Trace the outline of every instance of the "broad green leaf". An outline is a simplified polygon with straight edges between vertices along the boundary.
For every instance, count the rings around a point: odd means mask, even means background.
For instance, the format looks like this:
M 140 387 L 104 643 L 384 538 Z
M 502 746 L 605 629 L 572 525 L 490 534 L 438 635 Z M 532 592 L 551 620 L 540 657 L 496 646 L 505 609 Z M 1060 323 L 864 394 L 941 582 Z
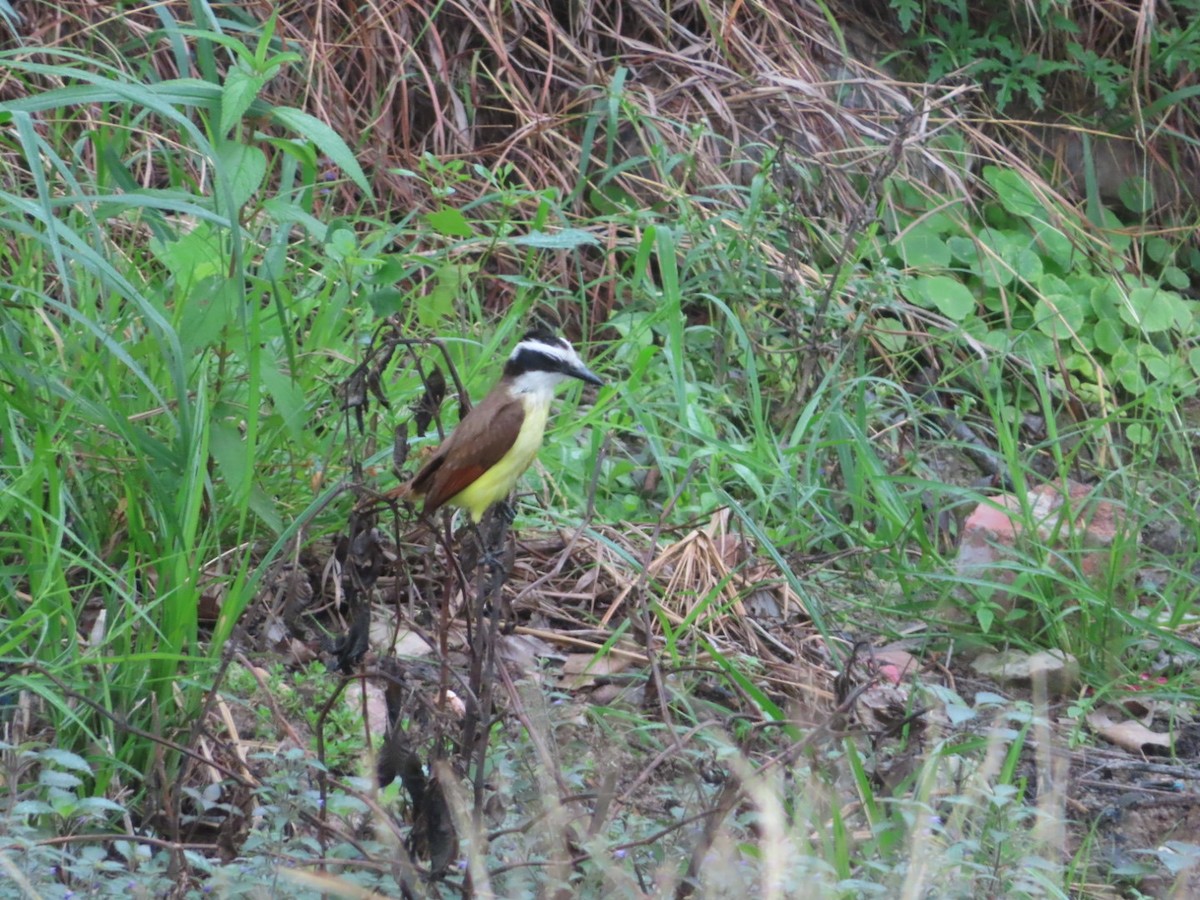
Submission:
M 1171 292 L 1154 288 L 1142 287 L 1131 290 L 1124 302 L 1119 305 L 1118 310 L 1121 317 L 1126 323 L 1147 333 L 1154 333 L 1170 329 L 1175 323 L 1176 306 L 1171 299 L 1179 297 Z
M 223 275 L 228 264 L 220 239 L 208 223 L 200 222 L 195 228 L 173 240 L 160 241 L 152 236 L 149 240 L 150 250 L 174 276 L 175 297 L 177 301 L 206 278 Z
M 1180 268 L 1175 266 L 1165 266 L 1162 272 L 1162 278 L 1164 282 L 1172 288 L 1179 291 L 1186 291 L 1190 286 L 1190 278 L 1186 272 Z
M 38 800 L 23 800 L 15 803 L 10 810 L 10 814 L 17 817 L 24 816 L 49 815 L 54 813 L 54 808 L 42 801 Z
M 1133 176 L 1122 182 L 1118 189 L 1118 195 L 1127 209 L 1140 215 L 1149 211 L 1154 205 L 1154 190 L 1152 184 L 1146 179 L 1140 176 Z
M 255 194 L 263 183 L 267 168 L 267 159 L 260 148 L 233 141 L 223 141 L 216 145 L 218 185 L 217 197 L 218 209 L 224 210 L 226 198 L 221 186 L 227 188 L 232 195 L 233 209 L 226 211 L 230 218 L 236 218 L 238 212 Z
M 1147 386 L 1143 373 L 1141 364 L 1135 355 L 1123 347 L 1113 355 L 1111 374 L 1124 389 L 1135 396 L 1140 396 L 1145 393 Z
M 265 77 L 249 73 L 239 65 L 235 65 L 229 70 L 222 88 L 221 101 L 221 109 L 218 134 L 221 138 L 227 136 L 244 115 L 258 95 L 266 81 Z
M 908 344 L 907 330 L 899 320 L 885 316 L 876 320 L 873 335 L 886 350 L 893 353 L 903 350 Z
M 444 207 L 437 211 L 429 213 L 425 216 L 426 221 L 435 231 L 444 236 L 453 237 L 469 238 L 474 236 L 475 232 L 470 223 L 460 211 L 450 207 Z
M 40 785 L 57 788 L 64 790 L 71 790 L 82 785 L 82 780 L 79 776 L 63 771 L 46 768 L 42 768 L 38 775 L 38 781 Z
M 92 770 L 90 765 L 80 756 L 67 750 L 58 748 L 48 748 L 38 753 L 38 757 L 42 760 L 47 760 L 64 769 L 69 769 L 91 774 Z
M 271 354 L 264 353 L 261 357 L 261 375 L 263 384 L 275 410 L 280 416 L 287 431 L 298 444 L 304 441 L 303 430 L 306 422 L 307 408 L 305 393 L 295 381 L 283 372 Z
M 1115 255 L 1122 255 L 1129 249 L 1132 243 L 1132 238 L 1124 224 L 1117 215 L 1107 208 L 1102 206 L 1093 211 L 1089 211 L 1089 217 L 1093 219 L 1094 223 L 1105 232 L 1104 236 Z
M 955 260 L 969 266 L 976 266 L 979 256 L 979 249 L 975 242 L 970 238 L 962 236 L 952 236 L 945 240 L 946 245 Z
M 1139 343 L 1135 355 L 1153 379 L 1164 381 L 1169 379 L 1171 374 L 1171 365 L 1165 356 L 1153 345 L 1146 343 Z
M 1095 366 L 1089 357 L 1081 353 L 1071 353 L 1065 357 L 1064 362 L 1065 366 L 1070 370 L 1078 373 L 1085 379 L 1090 382 L 1095 382 Z
M 1053 274 L 1046 274 L 1040 281 L 1038 286 L 1040 295 L 1063 294 L 1072 294 L 1076 292 L 1070 284 L 1062 278 Z
M 1025 281 L 1031 284 L 1037 283 L 1043 277 L 1044 269 L 1042 258 L 1033 250 L 1028 247 L 1017 252 L 1013 262 L 1017 275 Z
M 210 425 L 210 452 L 220 472 L 234 497 L 240 497 L 248 486 L 251 472 L 245 441 L 237 428 L 223 421 L 212 421 Z
M 1174 248 L 1167 240 L 1159 236 L 1153 236 L 1146 239 L 1143 243 L 1143 250 L 1146 256 L 1157 263 L 1162 264 L 1168 261 L 1174 253 Z
M 921 226 L 924 230 L 929 231 L 940 237 L 948 235 L 962 235 L 963 227 L 959 220 L 945 213 L 930 213 L 922 218 Z
M 1068 340 L 1078 333 L 1084 322 L 1085 317 L 1083 298 L 1073 294 L 1052 294 L 1039 299 L 1034 307 L 1034 317 L 1037 328 L 1044 334 L 1057 340 Z
M 380 318 L 385 318 L 404 309 L 409 299 L 409 294 L 393 288 L 385 288 L 368 295 L 368 302 L 376 316 Z
M 179 308 L 178 319 L 178 332 L 184 354 L 193 354 L 220 343 L 230 328 L 236 324 L 239 295 L 237 282 L 226 277 L 210 276 L 197 285 L 194 290 L 176 297 L 175 302 Z
M 466 276 L 474 271 L 478 267 L 455 264 L 446 264 L 437 269 L 434 277 L 435 287 L 425 295 L 417 298 L 417 312 L 419 322 L 423 325 L 435 327 L 454 312 L 454 305 Z
M 1001 329 L 988 330 L 980 340 L 986 346 L 1001 352 L 1009 352 L 1012 347 L 1012 336 L 1007 330 Z
M 1125 433 L 1127 438 L 1134 444 L 1146 444 L 1150 442 L 1152 438 L 1152 433 L 1148 427 L 1142 423 L 1138 422 L 1133 422 L 1128 425 Z
M 1174 292 L 1164 292 L 1169 298 L 1169 302 L 1172 308 L 1175 328 L 1189 335 L 1193 333 L 1197 320 L 1197 316 L 1200 312 L 1200 305 L 1194 300 L 1185 298 Z
M 99 816 L 105 813 L 123 813 L 127 811 L 119 804 L 104 797 L 96 796 L 94 797 L 84 797 L 78 801 L 77 808 L 80 814 Z
M 1124 345 L 1125 332 L 1119 321 L 1109 318 L 1105 318 L 1098 321 L 1093 330 L 1093 337 L 1097 348 L 1106 354 L 1113 355 Z
M 963 321 L 975 310 L 976 302 L 970 290 L 958 280 L 949 276 L 938 275 L 914 277 L 901 286 L 901 292 L 910 301 L 927 308 L 935 308 L 944 315 L 957 322 Z
M 367 281 L 374 284 L 391 286 L 412 275 L 414 270 L 412 258 L 402 254 L 381 254 L 376 260 L 376 266 L 367 273 Z
M 326 246 L 326 250 L 335 260 L 344 261 L 355 257 L 358 251 L 357 240 L 353 231 L 348 228 L 333 228 L 328 232 Z
M 1034 366 L 1040 366 L 1053 365 L 1057 359 L 1057 342 L 1039 331 L 1032 328 L 1018 332 L 1013 342 L 1015 351 L 1023 356 Z
M 892 245 L 898 257 L 906 267 L 917 269 L 944 269 L 950 265 L 952 257 L 950 249 L 944 241 L 932 230 L 924 227 L 915 227 L 908 230 L 900 237 L 895 240 Z
M 1039 217 L 1044 214 L 1044 208 L 1028 181 L 1016 171 L 987 165 L 983 170 L 983 177 L 994 190 L 997 198 L 1004 208 L 1011 214 L 1022 218 Z
M 1044 258 L 1052 261 L 1059 270 L 1063 272 L 1068 271 L 1074 260 L 1075 250 L 1069 238 L 1059 230 L 1046 223 L 1038 223 L 1034 230 L 1034 241 L 1036 246 L 1041 252 Z
M 277 535 L 284 531 L 283 521 L 276 509 L 276 498 L 268 496 L 258 484 L 252 484 L 248 500 L 248 504 L 251 510 Z
M 1015 261 L 1020 248 L 1014 245 L 1012 238 L 1006 233 L 993 228 L 983 228 L 977 233 L 976 238 L 980 246 L 973 269 L 981 278 L 985 286 L 994 288 L 1008 286 L 1015 276 Z
M 1111 280 L 1105 279 L 1097 283 L 1091 292 L 1092 305 L 1096 316 L 1099 320 L 1119 318 L 1118 308 L 1124 301 L 1121 291 Z

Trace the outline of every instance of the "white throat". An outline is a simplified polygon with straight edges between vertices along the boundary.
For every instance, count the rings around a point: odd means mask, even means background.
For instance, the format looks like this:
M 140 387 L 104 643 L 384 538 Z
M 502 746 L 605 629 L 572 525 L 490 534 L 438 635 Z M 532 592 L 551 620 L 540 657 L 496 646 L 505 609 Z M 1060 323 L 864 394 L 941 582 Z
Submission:
M 511 389 L 514 394 L 521 395 L 531 395 L 531 399 L 548 404 L 554 396 L 555 388 L 568 377 L 561 373 L 536 370 L 522 373 L 513 379 Z

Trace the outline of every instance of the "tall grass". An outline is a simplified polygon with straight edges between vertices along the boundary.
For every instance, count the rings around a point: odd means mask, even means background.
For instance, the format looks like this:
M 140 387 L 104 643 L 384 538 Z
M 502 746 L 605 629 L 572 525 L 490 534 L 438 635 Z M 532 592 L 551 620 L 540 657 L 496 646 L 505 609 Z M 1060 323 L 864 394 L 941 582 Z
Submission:
M 272 287 L 286 265 L 302 265 L 286 243 L 295 221 L 311 220 L 317 170 L 293 164 L 296 155 L 313 159 L 313 139 L 366 185 L 347 148 L 325 128 L 259 141 L 233 121 L 218 131 L 216 117 L 229 111 L 229 87 L 188 80 L 146 82 L 73 53 L 6 52 L 8 76 L 27 80 L 27 96 L 6 104 L 8 166 L 0 195 L 0 224 L 11 236 L 1 251 L 11 296 L 5 307 L 0 360 L 7 388 L 4 452 L 6 557 L 22 570 L 2 614 L 26 640 L 8 645 L 16 659 L 38 664 L 13 678 L 49 701 L 58 742 L 107 748 L 97 779 L 134 780 L 151 769 L 154 748 L 125 727 L 173 730 L 187 723 L 204 691 L 206 650 L 198 642 L 197 612 L 217 559 L 243 583 L 251 573 L 250 538 L 265 524 L 279 528 L 284 517 L 269 498 L 272 473 L 254 471 L 253 461 L 276 454 L 305 461 L 318 447 L 303 439 L 307 385 L 295 369 L 294 325 L 306 313 L 302 304 L 285 307 Z M 239 110 L 274 119 L 284 129 L 308 123 L 296 109 L 258 107 L 250 94 Z M 94 706 L 62 696 L 40 675 L 55 674 Z M 143 172 L 168 182 L 147 188 Z

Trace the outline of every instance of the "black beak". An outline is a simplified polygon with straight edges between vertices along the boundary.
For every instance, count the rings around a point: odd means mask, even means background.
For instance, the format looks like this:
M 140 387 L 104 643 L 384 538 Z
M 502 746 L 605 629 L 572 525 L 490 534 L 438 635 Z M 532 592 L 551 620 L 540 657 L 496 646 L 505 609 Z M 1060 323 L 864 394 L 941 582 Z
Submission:
M 590 384 L 601 386 L 604 384 L 601 378 L 583 366 L 571 369 L 568 374 Z

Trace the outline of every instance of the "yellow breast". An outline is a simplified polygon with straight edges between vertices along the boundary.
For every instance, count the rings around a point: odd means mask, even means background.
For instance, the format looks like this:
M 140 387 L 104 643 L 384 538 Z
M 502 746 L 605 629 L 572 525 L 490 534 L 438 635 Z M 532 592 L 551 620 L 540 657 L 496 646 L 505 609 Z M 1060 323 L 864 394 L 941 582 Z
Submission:
M 450 503 L 467 509 L 473 521 L 478 523 L 491 505 L 507 497 L 515 487 L 519 478 L 532 463 L 541 447 L 550 407 L 550 398 L 535 394 L 522 395 L 524 416 L 516 441 L 498 462 L 467 487 L 450 499 Z

